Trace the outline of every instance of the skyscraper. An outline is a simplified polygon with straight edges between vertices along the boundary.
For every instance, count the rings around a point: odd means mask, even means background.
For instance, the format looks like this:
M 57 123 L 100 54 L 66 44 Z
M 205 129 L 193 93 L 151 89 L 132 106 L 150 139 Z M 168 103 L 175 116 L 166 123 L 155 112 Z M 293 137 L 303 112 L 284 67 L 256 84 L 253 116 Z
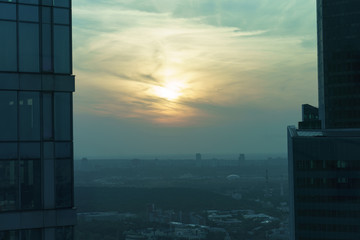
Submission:
M 19 239 L 33 240 L 72 239 L 73 226 L 76 221 L 73 196 L 73 151 L 72 116 L 72 93 L 74 89 L 74 77 L 72 73 L 71 16 L 71 0 L 0 0 L 0 120 L 0 239 L 14 240 Z
M 299 131 L 293 127 L 288 127 L 288 151 L 290 194 L 290 222 L 291 240 L 356 240 L 360 238 L 360 82 L 360 0 L 317 0 L 318 44 L 318 71 L 319 93 L 319 118 L 321 122 L 321 129 L 317 124 L 310 124 L 309 119 L 303 119 Z M 310 107 L 306 112 L 310 113 Z M 316 113 L 315 107 L 312 112 Z
M 356 0 L 317 0 L 317 7 L 318 45 L 318 75 L 319 97 L 319 113 L 323 128 L 360 128 L 360 30 L 360 1 Z

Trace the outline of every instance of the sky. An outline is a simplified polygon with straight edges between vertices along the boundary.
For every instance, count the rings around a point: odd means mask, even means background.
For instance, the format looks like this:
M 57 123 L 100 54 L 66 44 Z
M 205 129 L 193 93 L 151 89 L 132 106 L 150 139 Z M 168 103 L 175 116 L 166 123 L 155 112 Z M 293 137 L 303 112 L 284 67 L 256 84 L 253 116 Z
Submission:
M 74 74 L 76 78 L 76 91 L 74 95 L 74 132 L 75 158 L 88 157 L 103 157 L 112 158 L 143 154 L 159 155 L 164 154 L 229 153 L 249 153 L 268 154 L 287 153 L 286 127 L 301 121 L 301 104 L 306 103 L 317 106 L 317 69 L 315 0 L 137 0 L 73 0 L 73 48 Z

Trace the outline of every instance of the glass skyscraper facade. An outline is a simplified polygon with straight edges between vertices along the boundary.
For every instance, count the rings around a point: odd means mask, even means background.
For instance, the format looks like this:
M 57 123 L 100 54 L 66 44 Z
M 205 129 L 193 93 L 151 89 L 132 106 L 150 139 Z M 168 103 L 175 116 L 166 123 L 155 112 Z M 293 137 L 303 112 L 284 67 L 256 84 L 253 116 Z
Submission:
M 71 0 L 0 0 L 0 120 L 0 240 L 72 239 L 73 232 L 72 228 L 76 221 L 76 213 L 74 208 L 73 187 L 73 161 L 72 94 L 74 90 L 74 77 L 72 73 L 71 7 Z
M 323 128 L 360 128 L 360 30 L 360 0 L 317 0 L 317 7 L 318 43 L 318 74 L 319 96 L 319 113 Z
M 308 120 L 299 125 L 300 129 L 293 127 L 288 127 L 288 150 L 290 197 L 290 240 L 360 240 L 360 0 L 317 0 L 318 47 L 319 116 L 320 124 L 311 125 Z

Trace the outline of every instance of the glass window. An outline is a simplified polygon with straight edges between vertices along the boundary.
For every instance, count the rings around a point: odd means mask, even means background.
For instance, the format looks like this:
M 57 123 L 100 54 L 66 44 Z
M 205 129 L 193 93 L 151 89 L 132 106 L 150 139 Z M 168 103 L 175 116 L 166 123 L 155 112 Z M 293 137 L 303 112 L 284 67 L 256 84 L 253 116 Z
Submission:
M 7 56 L 5 57 L 0 57 L 0 71 L 17 71 L 17 41 L 16 24 L 15 22 L 1 21 L 0 22 L 0 32 L 2 33 L 0 39 L 0 52 L 2 56 Z
M 19 70 L 26 72 L 39 72 L 39 28 L 38 24 L 26 23 L 19 23 Z
M 53 103 L 52 94 L 48 93 L 44 93 L 43 96 L 43 137 L 45 140 L 49 140 L 53 139 Z
M 12 20 L 16 20 L 16 5 L 14 4 L 0 3 L 0 19 Z
M 48 6 L 52 6 L 53 0 L 42 0 L 42 4 Z
M 55 157 L 58 158 L 71 158 L 72 156 L 72 143 L 70 142 L 59 142 L 55 143 Z
M 20 160 L 20 178 L 21 200 L 21 209 L 39 209 L 41 206 L 41 169 L 40 160 Z
M 0 160 L 0 212 L 3 211 L 9 211 L 18 209 L 18 197 L 19 193 L 18 188 L 18 182 L 17 161 L 15 160 Z
M 72 205 L 72 195 L 73 191 L 72 186 L 72 160 L 70 159 L 63 159 L 59 160 L 55 160 L 55 191 L 56 207 L 71 207 Z
M 56 238 L 54 239 L 59 240 L 72 240 L 73 238 L 73 227 L 60 227 L 56 228 Z
M 70 0 L 53 0 L 53 5 L 56 7 L 68 7 L 69 9 L 70 5 Z
M 42 7 L 42 23 L 49 23 L 50 25 L 51 21 L 51 8 L 49 7 Z
M 41 240 L 42 238 L 42 233 L 41 229 L 27 229 L 25 230 L 21 230 L 21 240 Z
M 0 231 L 0 240 L 17 240 L 19 239 L 18 235 L 18 231 Z
M 6 160 L 10 160 L 15 159 L 15 161 L 18 157 L 17 152 L 17 143 L 1 143 L 0 141 L 0 161 L 1 159 Z
M 54 40 L 53 38 L 54 44 L 54 72 L 57 73 L 71 73 L 70 67 L 71 63 L 71 55 L 70 50 L 71 52 L 70 39 L 70 28 L 69 26 L 65 26 L 55 25 L 54 28 Z
M 70 22 L 70 11 L 69 9 L 57 8 L 53 8 L 54 13 L 53 11 L 54 23 L 57 24 L 69 24 Z
M 52 60 L 52 53 L 51 42 L 52 44 L 51 35 L 51 25 L 49 24 L 42 24 L 42 71 L 49 72 L 51 72 L 53 67 Z
M 17 93 L 14 91 L 0 91 L 0 111 L 1 115 L 0 120 L 0 140 L 17 140 Z
M 39 93 L 35 92 L 20 92 L 19 95 L 19 131 L 21 140 L 40 140 L 40 112 L 39 97 Z
M 19 3 L 24 3 L 33 4 L 37 4 L 40 2 L 37 0 L 18 0 Z
M 38 22 L 39 20 L 39 14 L 38 7 L 36 6 L 23 5 L 19 5 L 18 11 L 19 16 L 19 20 L 22 21 L 27 21 Z
M 55 139 L 58 140 L 71 140 L 71 124 L 72 120 L 71 109 L 72 100 L 71 99 L 71 93 L 54 93 L 54 121 Z
M 36 142 L 32 142 L 34 143 L 28 142 L 30 143 L 20 143 L 20 159 L 40 159 L 40 143 Z

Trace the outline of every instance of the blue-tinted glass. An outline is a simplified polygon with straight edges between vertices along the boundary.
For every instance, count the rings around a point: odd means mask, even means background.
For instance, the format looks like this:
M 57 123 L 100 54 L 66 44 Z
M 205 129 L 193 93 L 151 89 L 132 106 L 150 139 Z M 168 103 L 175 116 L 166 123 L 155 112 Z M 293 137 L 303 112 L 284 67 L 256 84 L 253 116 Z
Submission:
M 40 159 L 40 143 L 36 142 L 37 143 L 26 142 L 28 143 L 20 143 L 20 159 Z
M 14 91 L 0 91 L 0 111 L 1 115 L 0 120 L 0 140 L 17 140 L 17 93 Z
M 16 5 L 14 4 L 0 3 L 0 19 L 15 20 L 16 20 Z
M 0 57 L 0 71 L 17 71 L 17 49 L 16 44 L 17 46 L 16 33 L 16 22 L 0 21 L 0 30 L 1 34 L 0 41 L 0 52 L 2 57 Z
M 0 239 L 3 240 L 3 239 L 6 240 L 18 240 L 19 235 L 18 233 L 20 232 L 16 231 L 0 231 Z M 3 0 L 0 0 L 1 1 Z
M 53 105 L 52 94 L 48 93 L 44 93 L 43 96 L 43 135 L 44 139 L 48 140 L 53 139 Z
M 55 139 L 58 140 L 71 140 L 71 124 L 72 120 L 71 109 L 72 102 L 70 93 L 54 93 L 54 121 Z
M 25 72 L 39 72 L 39 28 L 38 24 L 26 23 L 19 23 L 19 70 Z
M 18 198 L 19 194 L 18 181 L 18 174 L 17 161 L 11 160 L 12 161 L 4 160 L 0 160 L 0 212 L 5 211 L 15 210 L 18 209 Z
M 0 141 L 0 160 L 14 160 L 18 158 L 17 151 L 17 143 L 1 143 Z
M 39 2 L 39 0 L 18 0 L 19 3 L 23 3 L 34 4 L 38 4 Z
M 57 8 L 53 8 L 53 12 L 54 22 L 56 24 L 69 24 L 70 22 L 70 17 L 69 19 L 70 14 L 70 10 L 69 9 Z
M 53 0 L 53 5 L 57 7 L 70 7 L 70 0 Z
M 55 163 L 55 191 L 56 207 L 71 207 L 72 205 L 72 191 L 73 193 L 72 184 L 72 170 L 73 172 L 72 164 L 72 160 L 70 159 L 62 159 L 60 160 L 56 160 Z
M 51 8 L 49 7 L 42 7 L 42 23 L 51 23 Z
M 49 72 L 53 71 L 52 70 L 52 59 L 51 54 L 52 56 L 51 45 L 51 25 L 49 24 L 42 24 L 42 71 Z
M 51 6 L 52 6 L 53 2 L 53 0 L 42 0 L 42 5 Z
M 42 230 L 40 229 L 29 229 L 25 230 L 21 230 L 21 240 L 40 240 L 44 239 L 42 237 Z
M 36 6 L 23 5 L 19 5 L 18 12 L 19 10 L 19 20 L 22 21 L 29 21 L 38 22 L 39 20 L 39 14 L 38 7 Z
M 20 174 L 21 203 L 21 209 L 39 209 L 41 206 L 41 169 L 40 160 L 21 160 L 20 163 L 19 176 Z
M 39 92 L 19 92 L 19 128 L 20 140 L 40 140 L 40 107 Z
M 70 142 L 60 142 L 56 143 L 55 144 L 55 157 L 58 158 L 71 158 L 72 156 L 72 143 Z
M 65 26 L 55 25 L 54 28 L 54 72 L 57 73 L 66 73 L 70 74 L 71 72 L 70 68 L 71 60 L 70 33 L 70 28 L 69 26 Z

